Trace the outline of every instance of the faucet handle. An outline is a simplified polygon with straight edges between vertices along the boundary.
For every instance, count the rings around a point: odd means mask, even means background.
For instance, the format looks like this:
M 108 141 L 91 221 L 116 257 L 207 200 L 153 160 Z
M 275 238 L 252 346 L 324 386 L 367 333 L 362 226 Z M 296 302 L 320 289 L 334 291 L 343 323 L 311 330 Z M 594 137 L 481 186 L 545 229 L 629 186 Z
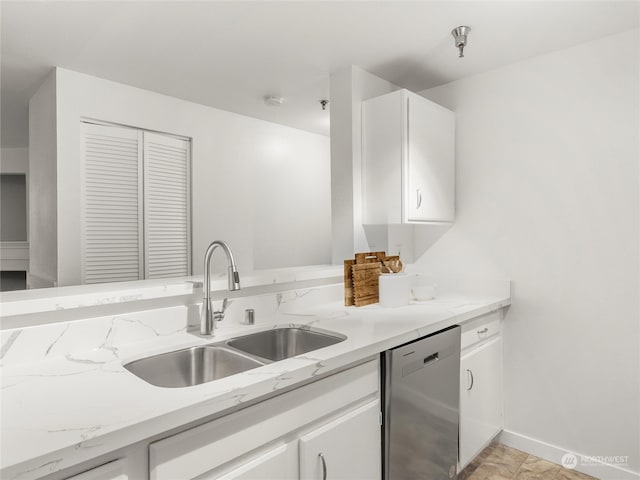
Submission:
M 221 309 L 213 312 L 214 321 L 222 321 L 224 318 L 225 312 L 229 303 L 227 298 L 224 298 L 223 301 Z

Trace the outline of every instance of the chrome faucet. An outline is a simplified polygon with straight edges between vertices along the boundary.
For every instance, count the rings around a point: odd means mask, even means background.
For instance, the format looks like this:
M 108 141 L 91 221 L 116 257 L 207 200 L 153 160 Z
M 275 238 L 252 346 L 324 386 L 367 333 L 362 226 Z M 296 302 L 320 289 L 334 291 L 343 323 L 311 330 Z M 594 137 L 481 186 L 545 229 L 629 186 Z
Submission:
M 201 320 L 200 335 L 213 335 L 215 330 L 216 322 L 223 320 L 227 304 L 227 299 L 225 298 L 222 305 L 222 310 L 218 311 L 213 311 L 211 303 L 210 293 L 211 289 L 210 280 L 210 270 L 212 254 L 217 247 L 221 247 L 224 251 L 227 257 L 228 263 L 228 291 L 235 291 L 240 289 L 240 283 L 239 276 L 232 252 L 229 247 L 224 241 L 216 240 L 211 243 L 207 249 L 204 262 L 204 285 L 203 283 L 204 294 L 201 315 Z

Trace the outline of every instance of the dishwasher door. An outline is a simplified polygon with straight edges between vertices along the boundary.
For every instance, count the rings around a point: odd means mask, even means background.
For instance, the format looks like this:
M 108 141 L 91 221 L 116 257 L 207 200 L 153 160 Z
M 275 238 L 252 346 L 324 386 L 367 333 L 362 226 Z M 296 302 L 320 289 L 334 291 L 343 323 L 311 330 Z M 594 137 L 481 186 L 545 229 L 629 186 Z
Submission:
M 383 468 L 385 480 L 449 480 L 457 477 L 459 410 L 460 332 L 460 327 L 456 326 L 383 353 L 384 371 L 384 420 L 383 425 L 384 459 Z

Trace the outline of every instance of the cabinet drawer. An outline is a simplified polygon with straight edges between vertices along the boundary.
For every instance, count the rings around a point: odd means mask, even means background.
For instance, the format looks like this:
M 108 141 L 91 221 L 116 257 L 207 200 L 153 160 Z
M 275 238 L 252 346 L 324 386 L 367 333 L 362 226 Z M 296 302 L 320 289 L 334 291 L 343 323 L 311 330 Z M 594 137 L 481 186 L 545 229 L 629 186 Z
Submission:
M 464 349 L 479 343 L 500 333 L 501 323 L 501 310 L 498 310 L 472 320 L 462 326 L 461 343 L 461 349 Z

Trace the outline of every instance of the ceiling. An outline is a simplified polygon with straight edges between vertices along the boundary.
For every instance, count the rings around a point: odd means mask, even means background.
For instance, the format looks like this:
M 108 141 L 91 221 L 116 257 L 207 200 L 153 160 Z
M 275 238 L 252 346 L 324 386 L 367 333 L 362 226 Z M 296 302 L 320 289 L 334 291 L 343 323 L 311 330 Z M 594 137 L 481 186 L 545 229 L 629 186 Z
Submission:
M 480 1 L 341 1 L 337 2 L 219 1 L 19 1 L 1 0 L 1 94 L 2 146 L 16 147 L 28 145 L 28 100 L 54 65 L 219 108 L 328 135 L 328 111 L 323 112 L 318 101 L 329 96 L 329 75 L 353 64 L 405 88 L 416 91 L 639 26 L 639 5 L 638 1 Z M 459 60 L 450 31 L 459 24 L 472 26 L 465 58 Z M 269 94 L 285 97 L 281 107 L 267 107 L 262 99 Z

